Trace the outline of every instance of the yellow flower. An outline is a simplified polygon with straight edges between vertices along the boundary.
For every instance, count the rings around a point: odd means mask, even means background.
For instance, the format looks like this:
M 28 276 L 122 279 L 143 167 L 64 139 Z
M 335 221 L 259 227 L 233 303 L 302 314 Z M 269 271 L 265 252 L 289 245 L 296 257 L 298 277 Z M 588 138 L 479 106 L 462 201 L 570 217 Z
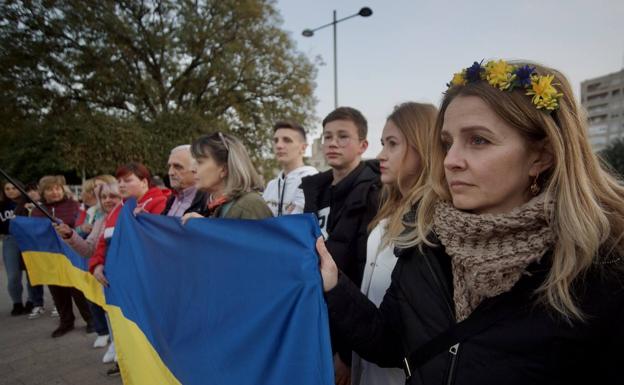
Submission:
M 486 71 L 486 79 L 489 84 L 502 90 L 508 89 L 513 81 L 515 80 L 516 76 L 513 72 L 515 68 L 514 66 L 510 65 L 504 60 L 500 60 L 498 61 L 491 61 L 487 63 L 485 67 Z
M 532 96 L 532 102 L 539 109 L 544 108 L 551 111 L 557 109 L 559 105 L 558 104 L 559 98 L 564 94 L 558 93 L 552 82 L 554 79 L 554 75 L 546 75 L 542 76 L 533 76 L 531 79 L 531 88 L 529 88 L 526 94 Z
M 462 86 L 466 84 L 465 74 L 465 70 L 461 71 L 463 72 L 454 73 L 453 77 L 450 83 L 451 86 Z

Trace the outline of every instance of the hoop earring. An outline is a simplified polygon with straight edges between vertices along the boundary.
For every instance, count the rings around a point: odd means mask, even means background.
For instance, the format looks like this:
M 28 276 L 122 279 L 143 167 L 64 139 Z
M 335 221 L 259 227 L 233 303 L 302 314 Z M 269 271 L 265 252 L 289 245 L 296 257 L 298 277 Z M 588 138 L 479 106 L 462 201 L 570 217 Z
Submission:
M 537 196 L 541 190 L 540 187 L 537 182 L 539 177 L 539 172 L 535 177 L 533 182 L 530 187 L 530 191 L 533 196 Z

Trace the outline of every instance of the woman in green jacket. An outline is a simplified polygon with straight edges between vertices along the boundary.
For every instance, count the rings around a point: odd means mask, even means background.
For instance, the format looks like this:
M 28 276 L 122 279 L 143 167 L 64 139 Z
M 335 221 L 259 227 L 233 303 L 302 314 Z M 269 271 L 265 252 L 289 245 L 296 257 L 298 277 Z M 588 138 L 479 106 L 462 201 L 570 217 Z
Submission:
M 182 218 L 183 223 L 192 218 L 204 217 L 242 219 L 262 219 L 272 217 L 272 213 L 259 193 L 263 187 L 261 178 L 256 171 L 245 148 L 239 139 L 231 135 L 217 132 L 199 138 L 192 143 L 191 152 L 197 163 L 197 182 L 198 188 L 210 194 L 207 205 L 197 212 L 185 214 Z

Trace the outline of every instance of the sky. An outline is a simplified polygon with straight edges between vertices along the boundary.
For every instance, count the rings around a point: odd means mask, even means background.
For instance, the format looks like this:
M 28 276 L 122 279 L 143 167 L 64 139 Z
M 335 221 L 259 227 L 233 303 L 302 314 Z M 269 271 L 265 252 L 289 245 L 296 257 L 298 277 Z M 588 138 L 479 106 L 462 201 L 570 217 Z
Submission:
M 477 61 L 502 58 L 530 60 L 558 69 L 568 77 L 578 98 L 581 81 L 621 70 L 624 66 L 624 0 L 525 0 L 521 1 L 501 0 L 446 1 L 416 0 L 278 0 L 276 4 L 283 19 L 282 28 L 289 32 L 299 51 L 318 64 L 315 95 L 318 100 L 316 111 L 319 122 L 312 136 L 317 137 L 321 131 L 320 120 L 332 110 L 334 105 L 333 80 L 333 40 L 331 27 L 317 31 L 313 37 L 305 37 L 300 33 L 307 28 L 313 28 L 332 22 L 332 12 L 336 9 L 338 19 L 357 13 L 364 5 L 374 10 L 371 17 L 357 17 L 338 23 L 337 30 L 338 71 L 338 104 L 357 108 L 366 116 L 369 126 L 369 148 L 363 157 L 374 158 L 380 150 L 381 129 L 394 106 L 405 101 L 425 102 L 439 105 L 442 93 L 453 74 Z

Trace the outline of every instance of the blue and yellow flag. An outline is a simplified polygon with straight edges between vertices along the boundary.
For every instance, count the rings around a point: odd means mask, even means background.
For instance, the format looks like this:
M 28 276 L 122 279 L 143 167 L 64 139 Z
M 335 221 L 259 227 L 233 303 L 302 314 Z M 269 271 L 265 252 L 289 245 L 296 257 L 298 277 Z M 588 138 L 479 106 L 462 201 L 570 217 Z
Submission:
M 324 302 L 315 244 L 319 230 L 313 215 L 298 215 L 255 221 L 216 219 L 193 219 L 183 226 L 177 219 L 147 214 L 132 216 L 133 203 L 127 203 L 121 213 L 107 255 L 105 272 L 111 286 L 104 289 L 86 270 L 86 262 L 58 238 L 48 219 L 16 217 L 11 223 L 11 230 L 20 245 L 33 284 L 52 284 L 77 287 L 91 300 L 103 306 L 109 314 L 123 379 L 125 384 L 303 384 L 333 384 L 333 371 L 326 306 Z

